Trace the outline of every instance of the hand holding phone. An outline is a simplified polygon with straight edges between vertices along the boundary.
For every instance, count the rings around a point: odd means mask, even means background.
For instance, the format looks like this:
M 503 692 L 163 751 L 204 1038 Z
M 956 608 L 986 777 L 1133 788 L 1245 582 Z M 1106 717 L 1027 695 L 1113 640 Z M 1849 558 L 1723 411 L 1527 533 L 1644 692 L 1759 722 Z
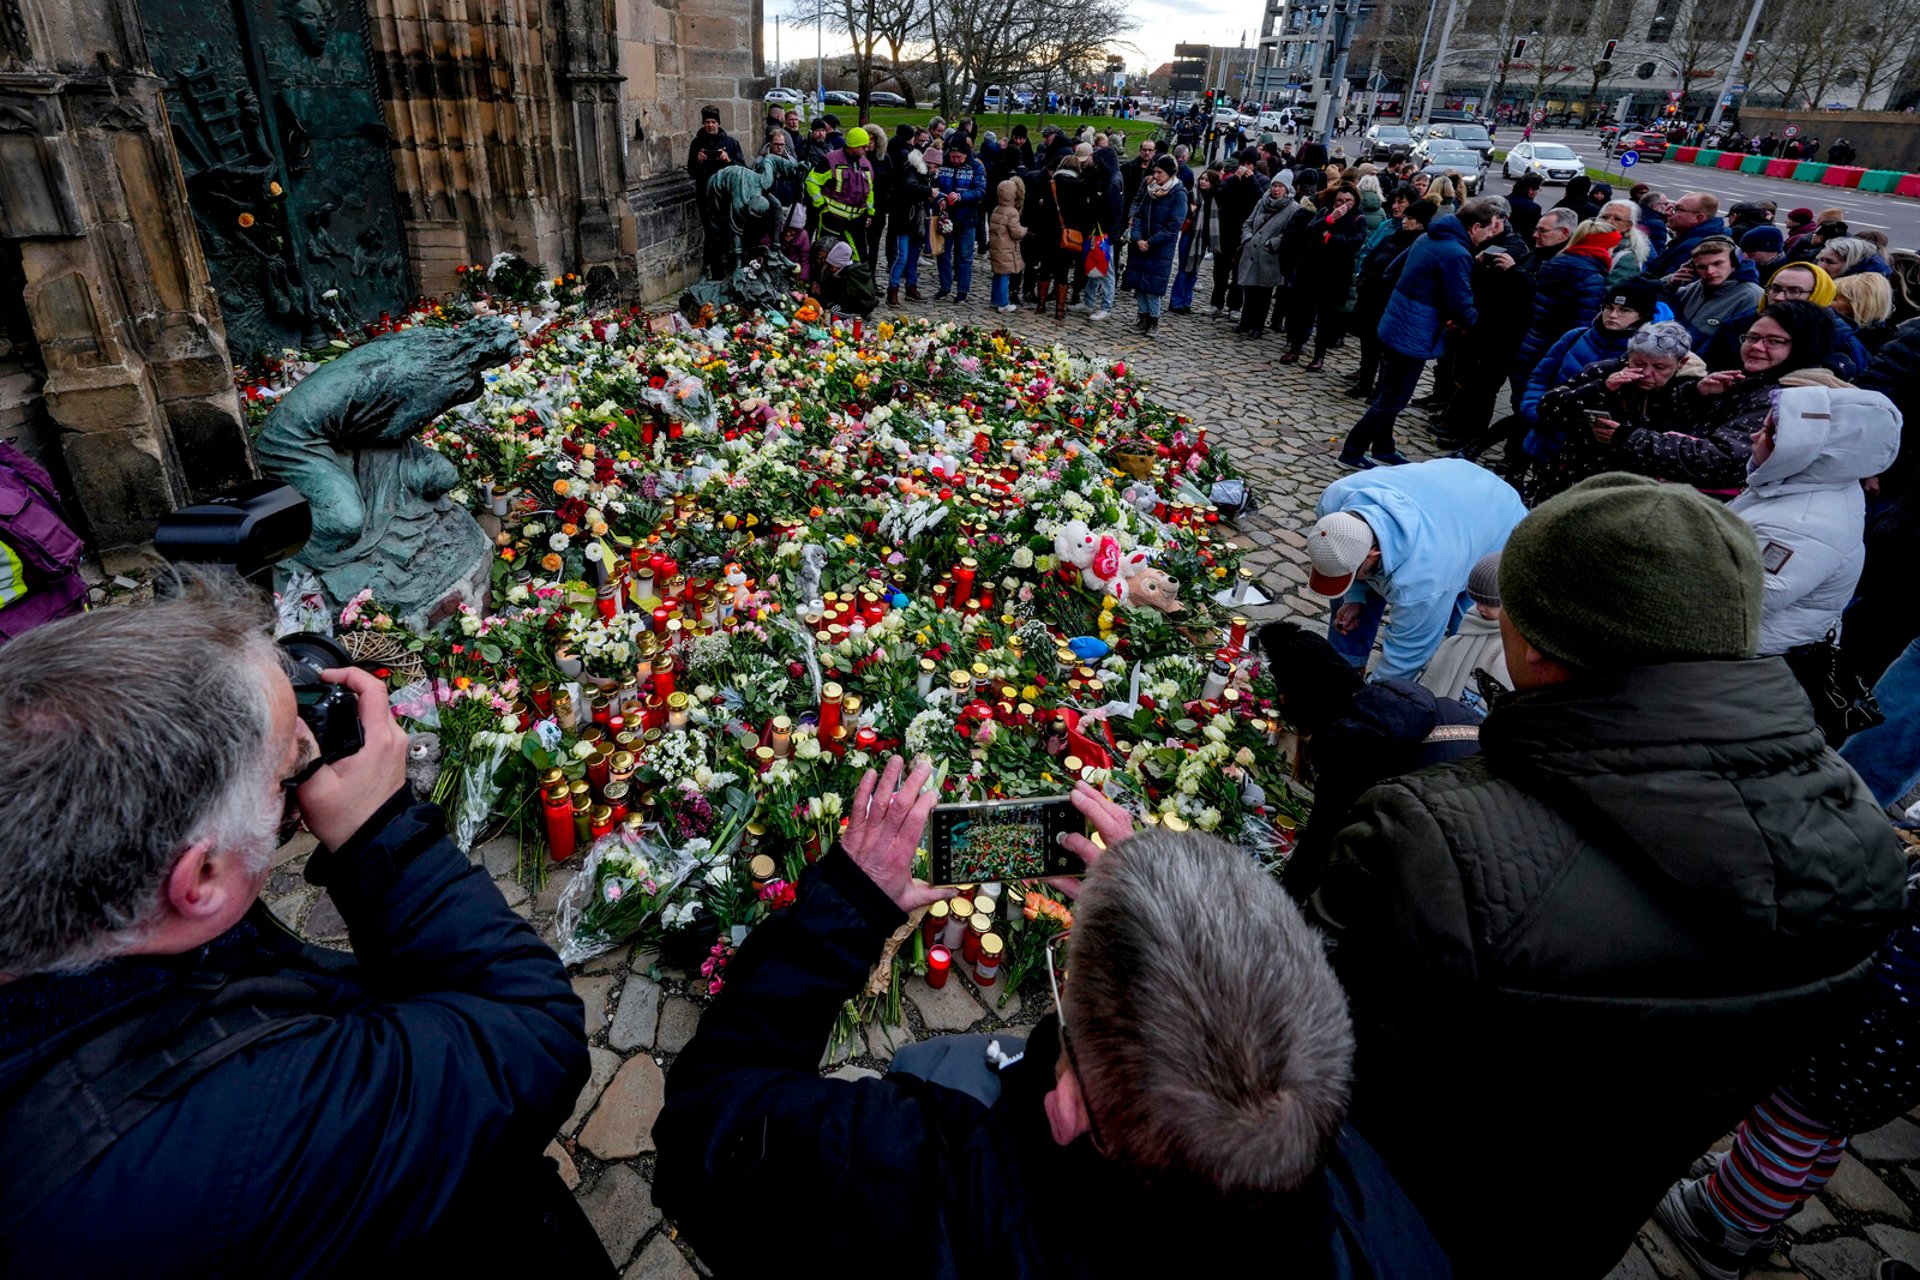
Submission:
M 1086 864 L 1070 843 L 1075 835 L 1084 846 L 1086 823 L 1070 795 L 1041 799 L 939 805 L 933 809 L 927 831 L 930 877 L 936 885 L 1071 877 L 1085 874 Z

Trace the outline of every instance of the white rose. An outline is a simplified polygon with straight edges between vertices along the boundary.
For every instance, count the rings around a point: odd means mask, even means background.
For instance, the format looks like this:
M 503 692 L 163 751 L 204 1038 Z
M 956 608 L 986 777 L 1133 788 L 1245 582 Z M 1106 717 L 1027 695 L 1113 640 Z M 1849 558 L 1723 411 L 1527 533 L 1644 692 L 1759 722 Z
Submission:
M 549 538 L 548 543 L 550 550 L 557 552 L 566 550 L 570 544 L 569 538 L 565 533 L 556 532 Z
M 1012 560 L 1014 567 L 1024 570 L 1033 567 L 1035 562 L 1035 556 L 1031 549 L 1022 547 L 1015 551 Z
M 461 615 L 460 628 L 466 636 L 474 636 L 479 633 L 481 626 L 480 619 L 471 613 Z
M 806 760 L 817 759 L 821 753 L 821 748 L 816 738 L 809 736 L 795 739 L 792 747 L 794 756 L 799 759 Z

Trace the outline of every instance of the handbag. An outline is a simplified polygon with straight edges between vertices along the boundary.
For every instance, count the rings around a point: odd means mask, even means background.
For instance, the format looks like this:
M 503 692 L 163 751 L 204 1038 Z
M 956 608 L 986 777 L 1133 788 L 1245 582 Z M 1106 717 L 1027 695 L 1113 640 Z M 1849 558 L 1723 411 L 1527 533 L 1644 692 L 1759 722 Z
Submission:
M 1851 735 L 1884 723 L 1886 718 L 1870 687 L 1837 643 L 1837 629 L 1830 629 L 1825 639 L 1789 648 L 1783 657 L 1811 700 L 1815 718 L 1830 747 L 1838 747 Z
M 1063 250 L 1078 254 L 1084 251 L 1085 243 L 1085 236 L 1083 232 L 1065 225 L 1064 214 L 1060 207 L 1056 180 L 1049 178 L 1049 186 L 1053 196 L 1055 208 L 1062 215 L 1062 227 L 1059 239 L 1059 247 Z

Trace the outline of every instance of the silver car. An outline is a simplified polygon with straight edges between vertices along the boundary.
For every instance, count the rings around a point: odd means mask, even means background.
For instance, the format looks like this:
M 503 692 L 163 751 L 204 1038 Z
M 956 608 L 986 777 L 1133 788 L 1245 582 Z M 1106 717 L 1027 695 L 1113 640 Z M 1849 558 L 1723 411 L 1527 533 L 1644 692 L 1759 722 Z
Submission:
M 1481 194 L 1485 179 L 1485 163 L 1480 154 L 1470 149 L 1450 147 L 1441 140 L 1422 144 L 1415 152 L 1415 160 L 1422 164 L 1422 171 L 1430 178 L 1436 178 L 1451 172 L 1458 172 L 1464 180 L 1466 188 L 1465 194 L 1470 197 Z
M 1567 146 L 1557 143 L 1522 141 L 1512 146 L 1503 162 L 1503 172 L 1507 178 L 1514 179 L 1531 172 L 1549 183 L 1563 184 L 1585 173 L 1585 164 L 1581 157 Z

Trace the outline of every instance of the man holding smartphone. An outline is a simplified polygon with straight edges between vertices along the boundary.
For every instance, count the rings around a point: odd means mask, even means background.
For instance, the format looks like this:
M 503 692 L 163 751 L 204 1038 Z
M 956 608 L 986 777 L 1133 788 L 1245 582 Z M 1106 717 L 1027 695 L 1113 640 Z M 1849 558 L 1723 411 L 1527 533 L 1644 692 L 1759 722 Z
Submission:
M 389 714 L 384 683 L 354 668 L 323 673 L 356 695 L 363 746 L 323 765 L 274 645 L 265 596 L 233 576 L 185 571 L 180 594 L 147 606 L 104 609 L 41 627 L 0 651 L 0 1274 L 24 1276 L 498 1274 L 573 1264 L 589 1277 L 614 1274 L 591 1229 L 542 1153 L 589 1073 L 580 1005 L 556 956 L 444 834 L 439 808 L 415 801 L 406 783 L 407 737 Z M 326 888 L 351 932 L 353 956 L 303 945 L 258 902 L 288 815 L 301 816 L 320 842 L 305 875 Z
M 803 875 L 796 903 L 758 926 L 729 967 L 727 984 L 668 1076 L 666 1102 L 656 1126 L 656 1198 L 718 1274 L 747 1275 L 804 1257 L 878 1256 L 910 1275 L 1125 1275 L 1246 1258 L 1256 1248 L 1302 1275 L 1369 1275 L 1411 1280 L 1450 1275 L 1446 1259 L 1377 1157 L 1342 1121 L 1351 1069 L 1351 1027 L 1317 933 L 1255 861 L 1212 837 L 1151 828 L 1136 835 L 1127 812 L 1082 783 L 1071 801 L 1106 847 L 1076 833 L 1061 839 L 1090 869 L 1082 887 L 1056 882 L 1074 901 L 1075 925 L 1048 948 L 1056 1007 L 996 1075 L 975 1057 L 974 1081 L 935 1082 L 900 1070 L 876 1080 L 823 1079 L 816 1070 L 838 1017 L 909 914 L 953 893 L 911 878 L 936 795 L 926 760 L 907 769 L 897 757 L 859 783 L 842 842 Z M 743 1213 L 778 1203 L 778 1230 L 741 1230 Z

